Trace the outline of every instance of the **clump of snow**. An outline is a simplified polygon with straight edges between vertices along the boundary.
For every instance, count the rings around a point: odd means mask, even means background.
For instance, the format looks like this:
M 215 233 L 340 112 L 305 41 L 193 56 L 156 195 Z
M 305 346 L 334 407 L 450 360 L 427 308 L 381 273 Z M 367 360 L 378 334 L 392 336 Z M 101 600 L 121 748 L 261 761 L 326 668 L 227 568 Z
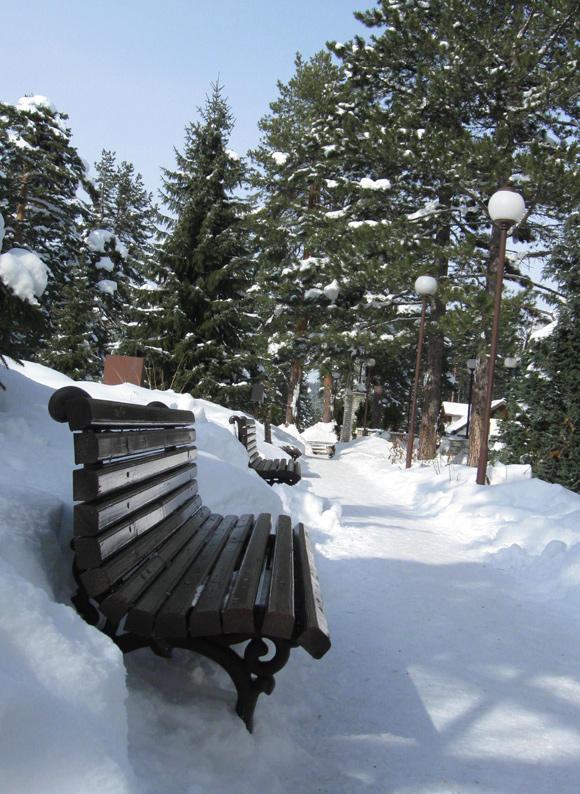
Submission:
M 96 268 L 105 270 L 109 272 L 114 272 L 114 264 L 110 257 L 101 257 L 96 263 Z
M 41 95 L 34 95 L 32 96 L 27 96 L 19 99 L 16 105 L 18 111 L 37 112 L 41 109 L 46 109 L 56 114 L 57 110 L 56 106 L 48 98 Z
M 112 295 L 116 292 L 117 288 L 117 283 L 113 280 L 107 279 L 103 279 L 98 281 L 96 285 L 98 289 L 102 292 L 106 294 Z
M 389 180 L 384 178 L 374 180 L 368 177 L 360 179 L 360 186 L 365 189 L 378 190 L 384 190 L 390 188 L 391 184 Z
M 325 286 L 323 290 L 325 297 L 333 303 L 335 303 L 338 297 L 340 290 L 338 282 L 335 278 L 331 283 Z
M 98 229 L 90 232 L 86 239 L 87 244 L 90 250 L 97 252 L 104 253 L 106 244 L 116 240 L 115 236 L 112 232 L 102 229 Z
M 271 157 L 273 158 L 277 165 L 281 166 L 285 164 L 290 157 L 289 153 L 285 153 L 276 151 L 271 153 Z
M 0 255 L 0 277 L 5 285 L 9 287 L 14 291 L 15 295 L 33 305 L 38 305 L 37 298 L 42 295 L 47 284 L 48 278 L 48 271 L 46 266 L 36 254 L 20 248 L 14 248 Z

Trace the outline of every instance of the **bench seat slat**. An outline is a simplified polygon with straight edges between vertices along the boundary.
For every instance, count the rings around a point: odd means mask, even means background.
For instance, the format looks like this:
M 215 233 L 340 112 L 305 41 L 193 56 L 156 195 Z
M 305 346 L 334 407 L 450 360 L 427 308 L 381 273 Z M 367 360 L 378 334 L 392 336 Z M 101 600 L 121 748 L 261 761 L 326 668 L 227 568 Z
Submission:
M 194 463 L 170 471 L 128 490 L 119 491 L 113 496 L 102 499 L 75 505 L 74 510 L 74 533 L 76 537 L 97 534 L 129 514 L 162 497 L 179 487 L 186 484 L 196 476 L 198 466 Z
M 295 622 L 294 597 L 293 533 L 290 516 L 280 515 L 277 521 L 270 590 L 263 623 L 261 629 L 264 635 L 288 639 L 292 637 Z
M 136 570 L 118 587 L 101 602 L 100 609 L 103 614 L 113 622 L 118 623 L 128 612 L 137 599 L 143 594 L 167 567 L 169 563 L 197 534 L 199 527 L 204 519 L 198 514 L 181 525 L 178 529 L 154 555 L 144 559 Z
M 255 630 L 254 610 L 260 582 L 265 564 L 265 558 L 268 541 L 272 528 L 272 518 L 270 514 L 260 514 L 257 519 L 248 544 L 233 587 L 223 612 L 223 629 L 225 634 L 248 633 L 252 634 Z
M 294 529 L 296 555 L 297 575 L 296 580 L 300 590 L 299 602 L 300 608 L 297 642 L 315 658 L 321 658 L 330 647 L 330 641 L 327 621 L 323 605 L 319 581 L 314 559 L 310 535 L 304 524 L 300 523 Z
M 222 607 L 226 596 L 231 586 L 233 574 L 239 562 L 245 544 L 254 524 L 254 516 L 246 514 L 239 517 L 228 541 L 227 545 L 213 569 L 205 586 L 193 608 L 189 623 L 189 631 L 191 636 L 213 636 L 222 634 Z
M 197 494 L 198 487 L 196 481 L 190 481 L 157 502 L 154 508 L 145 507 L 131 516 L 126 521 L 118 523 L 97 536 L 76 538 L 74 542 L 76 556 L 79 567 L 84 569 L 96 567 L 110 556 L 141 535 L 150 530 L 157 524 L 177 510 Z
M 228 539 L 237 521 L 237 516 L 228 516 L 224 518 L 217 514 L 213 514 L 207 522 L 212 524 L 208 536 L 207 542 L 199 555 L 192 561 L 174 590 L 160 609 L 155 621 L 154 632 L 160 636 L 173 637 L 184 637 L 188 635 L 188 619 L 194 602 L 201 592 L 215 562 Z
M 137 459 L 133 459 L 105 466 L 89 467 L 73 470 L 73 500 L 78 501 L 89 501 L 119 489 L 147 479 L 195 460 L 197 456 L 197 451 L 195 447 L 181 447 L 167 453 L 152 455 Z
M 164 636 L 179 636 L 167 632 L 166 627 L 159 631 L 155 627 L 158 614 L 163 610 L 166 603 L 175 604 L 175 593 L 188 591 L 185 600 L 190 607 L 195 586 L 189 587 L 191 566 L 198 558 L 203 557 L 209 544 L 214 547 L 227 539 L 227 528 L 220 514 L 210 514 L 199 527 L 194 535 L 179 551 L 169 563 L 161 574 L 127 613 L 126 629 L 143 636 L 154 633 Z M 178 635 L 186 637 L 186 631 Z
M 196 432 L 194 428 L 164 428 L 166 429 L 143 430 L 134 429 L 129 432 L 115 431 L 87 431 L 74 435 L 75 463 L 80 464 L 86 464 L 144 453 L 176 446 L 191 444 L 196 441 Z

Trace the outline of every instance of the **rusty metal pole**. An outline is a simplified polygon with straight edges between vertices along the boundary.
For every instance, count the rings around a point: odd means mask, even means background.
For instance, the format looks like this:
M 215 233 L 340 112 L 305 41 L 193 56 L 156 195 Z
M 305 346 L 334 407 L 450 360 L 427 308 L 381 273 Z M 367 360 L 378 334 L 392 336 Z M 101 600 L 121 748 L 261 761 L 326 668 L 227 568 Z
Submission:
M 411 467 L 414 438 L 414 429 L 416 413 L 416 408 L 421 355 L 423 339 L 427 300 L 427 296 L 424 296 L 422 306 L 416 366 L 412 404 L 411 415 L 408 434 L 406 464 L 406 469 Z
M 507 237 L 507 232 L 512 224 L 511 222 L 501 221 L 500 226 L 501 231 L 496 283 L 494 316 L 493 320 L 488 379 L 485 409 L 481 442 L 476 483 L 482 485 L 486 485 L 488 452 L 488 447 L 495 366 L 497 351 L 500 312 Z

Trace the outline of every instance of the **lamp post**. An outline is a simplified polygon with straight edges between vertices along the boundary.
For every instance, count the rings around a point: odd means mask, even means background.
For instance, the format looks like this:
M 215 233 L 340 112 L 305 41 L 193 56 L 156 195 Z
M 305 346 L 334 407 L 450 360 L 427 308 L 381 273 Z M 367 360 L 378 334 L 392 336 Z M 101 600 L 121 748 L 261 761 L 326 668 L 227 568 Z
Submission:
M 477 367 L 477 359 L 469 359 L 467 362 L 467 367 L 470 373 L 470 377 L 468 399 L 467 423 L 466 430 L 466 439 L 470 438 L 469 437 L 469 428 L 473 388 L 474 372 Z
M 427 298 L 435 294 L 437 289 L 437 283 L 436 279 L 428 275 L 418 277 L 415 283 L 415 291 L 423 298 L 416 365 L 413 395 L 407 445 L 406 468 L 410 468 L 412 459 L 412 454 L 414 438 L 414 431 L 420 364 L 422 346 L 426 311 Z
M 340 376 L 340 371 L 334 371 L 331 373 L 332 377 L 332 417 L 334 420 L 335 412 L 335 406 L 339 380 Z
M 374 359 L 370 358 L 365 362 L 366 376 L 366 393 L 365 406 L 363 426 L 363 436 L 367 435 L 366 425 L 367 423 L 367 417 L 369 397 L 370 379 L 370 374 L 373 367 L 375 366 L 376 362 Z
M 505 258 L 507 235 L 509 228 L 522 219 L 525 213 L 525 203 L 523 197 L 507 185 L 494 193 L 488 202 L 488 210 L 491 220 L 500 227 L 500 238 L 495 295 L 495 301 L 490 353 L 489 369 L 484 418 L 476 482 L 481 485 L 485 485 L 486 479 L 491 409 L 497 348 L 503 277 Z
M 504 361 L 504 365 L 506 369 L 508 369 L 510 373 L 510 377 L 513 377 L 516 368 L 518 364 L 518 357 L 506 357 Z

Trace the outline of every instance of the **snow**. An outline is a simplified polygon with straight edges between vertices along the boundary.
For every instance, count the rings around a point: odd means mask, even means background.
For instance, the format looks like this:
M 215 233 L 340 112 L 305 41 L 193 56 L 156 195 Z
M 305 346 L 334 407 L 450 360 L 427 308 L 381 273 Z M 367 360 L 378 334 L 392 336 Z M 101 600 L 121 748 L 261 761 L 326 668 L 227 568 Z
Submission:
M 33 305 L 38 305 L 37 298 L 41 296 L 47 284 L 48 278 L 48 271 L 46 266 L 36 254 L 20 248 L 13 248 L 0 256 L 0 277 L 5 285 L 11 288 L 16 296 Z
M 266 485 L 247 465 L 247 454 L 235 437 L 226 408 L 174 392 L 153 392 L 131 385 L 78 384 L 96 397 L 142 403 L 156 400 L 195 411 L 198 432 L 200 492 L 206 504 L 219 512 L 283 511 L 309 525 L 334 647 L 318 662 L 295 648 L 272 696 L 259 698 L 252 736 L 233 712 L 235 693 L 227 676 L 208 661 L 180 651 L 169 661 L 142 650 L 123 658 L 107 637 L 83 622 L 70 605 L 73 447 L 69 429 L 49 419 L 46 407 L 52 390 L 72 383 L 68 378 L 39 364 L 12 365 L 1 374 L 8 391 L 0 392 L 0 682 L 0 790 L 9 794 L 277 794 L 359 793 L 380 794 L 577 794 L 580 769 L 580 495 L 530 477 L 528 466 L 490 467 L 491 487 L 476 486 L 474 469 L 435 461 L 406 468 L 398 447 L 377 435 L 338 445 L 334 459 L 301 456 L 303 480 L 295 487 Z M 293 428 L 273 430 L 274 444 L 306 447 L 306 439 Z M 259 448 L 268 456 L 277 451 L 264 443 L 260 424 Z
M 112 295 L 116 292 L 117 288 L 117 283 L 113 280 L 107 279 L 103 279 L 98 281 L 96 285 L 98 289 L 102 292 L 107 294 Z
M 114 272 L 114 264 L 110 257 L 101 257 L 96 263 L 96 268 L 105 270 L 109 272 Z
M 285 164 L 290 157 L 289 153 L 277 152 L 271 152 L 271 157 L 273 158 L 277 165 L 281 166 Z
M 105 247 L 107 243 L 117 240 L 112 232 L 102 229 L 98 229 L 90 232 L 86 239 L 89 249 L 96 252 L 105 253 Z
M 40 110 L 48 110 L 53 113 L 57 114 L 57 109 L 49 98 L 39 95 L 35 95 L 31 96 L 27 96 L 19 99 L 16 106 L 19 111 L 32 112 L 37 112 Z
M 329 423 L 320 422 L 306 429 L 302 434 L 302 438 L 306 441 L 314 441 L 325 442 L 334 444 L 337 440 L 336 423 L 333 421 Z
M 366 177 L 360 180 L 360 186 L 365 189 L 382 190 L 390 188 L 391 184 L 389 180 L 384 178 L 376 180 Z

